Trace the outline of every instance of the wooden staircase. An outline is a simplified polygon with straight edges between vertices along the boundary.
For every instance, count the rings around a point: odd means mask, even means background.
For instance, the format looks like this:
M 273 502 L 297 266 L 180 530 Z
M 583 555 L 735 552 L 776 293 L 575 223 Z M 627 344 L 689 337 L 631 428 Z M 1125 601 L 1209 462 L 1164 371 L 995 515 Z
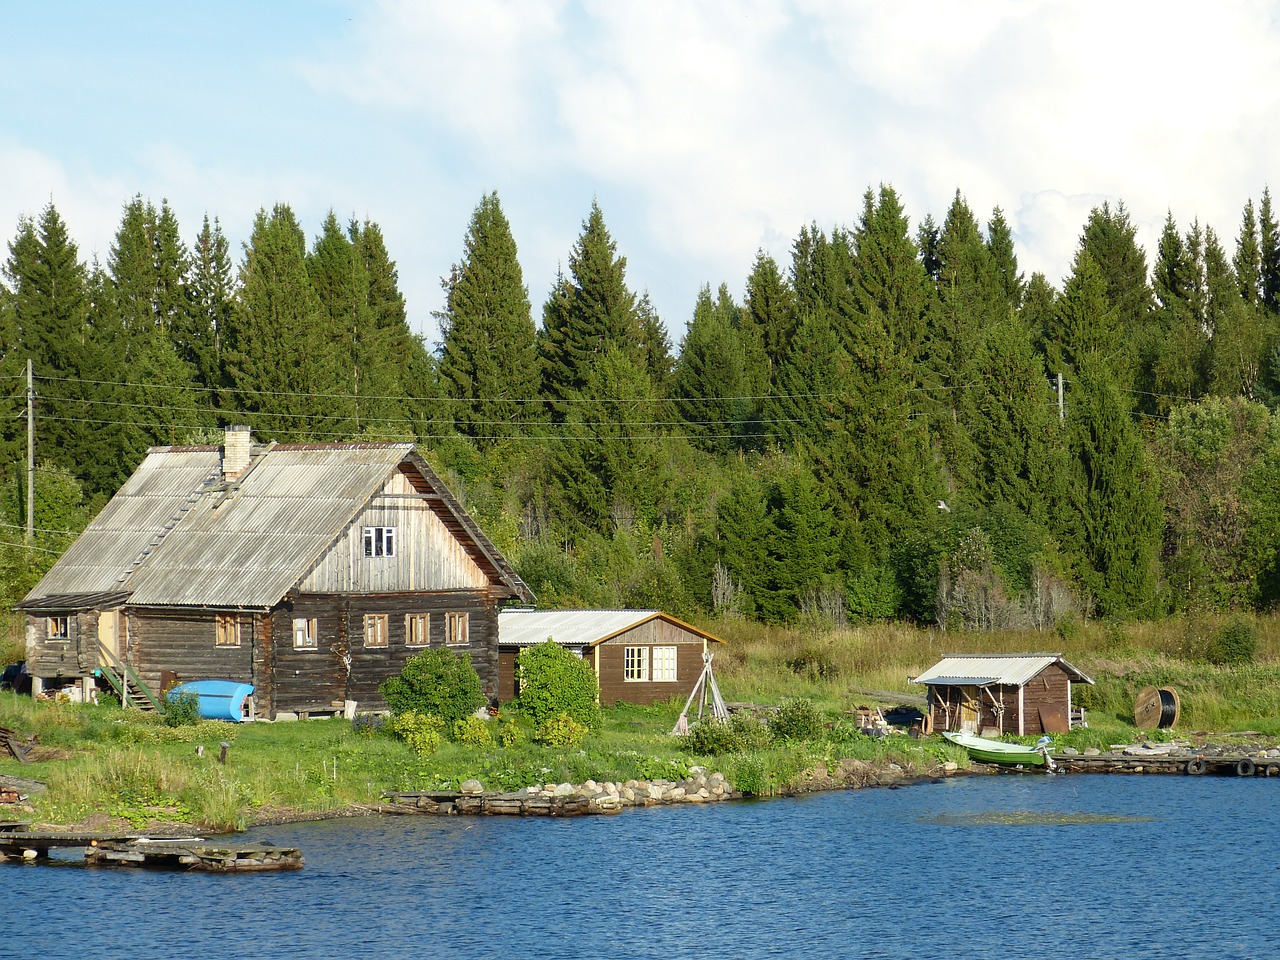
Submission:
M 164 707 L 163 700 L 152 692 L 131 667 L 117 656 L 106 646 L 99 642 L 99 674 L 108 681 L 119 696 L 123 707 L 133 706 L 144 711 L 163 711 Z

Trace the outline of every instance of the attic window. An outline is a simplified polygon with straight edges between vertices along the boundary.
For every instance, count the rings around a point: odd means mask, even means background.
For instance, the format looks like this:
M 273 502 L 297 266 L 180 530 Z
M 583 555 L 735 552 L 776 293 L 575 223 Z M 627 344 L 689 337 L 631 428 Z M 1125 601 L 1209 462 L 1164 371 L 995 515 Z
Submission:
M 51 640 L 66 640 L 70 638 L 69 629 L 69 618 L 66 616 L 52 616 L 47 619 L 47 637 Z
M 395 557 L 396 528 L 388 526 L 366 526 L 363 531 L 363 551 L 365 557 Z

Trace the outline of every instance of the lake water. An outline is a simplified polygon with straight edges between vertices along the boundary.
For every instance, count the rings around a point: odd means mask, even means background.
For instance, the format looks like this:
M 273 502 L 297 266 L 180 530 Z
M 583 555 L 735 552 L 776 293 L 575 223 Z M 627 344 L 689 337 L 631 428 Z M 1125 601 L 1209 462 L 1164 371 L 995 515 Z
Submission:
M 1280 957 L 1274 926 L 1280 907 L 1280 782 L 1264 779 L 1068 775 L 971 777 L 901 789 L 869 789 L 792 799 L 627 811 L 617 816 L 572 819 L 383 817 L 261 828 L 250 833 L 258 841 L 302 847 L 307 867 L 295 873 L 225 876 L 9 865 L 0 868 L 0 957 L 183 958 L 675 958 L 1247 958 Z

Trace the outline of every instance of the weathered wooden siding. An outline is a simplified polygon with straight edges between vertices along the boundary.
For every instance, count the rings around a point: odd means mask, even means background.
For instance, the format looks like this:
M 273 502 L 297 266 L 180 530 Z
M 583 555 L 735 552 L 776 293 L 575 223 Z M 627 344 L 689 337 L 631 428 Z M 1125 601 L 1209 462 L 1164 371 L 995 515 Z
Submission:
M 587 657 L 598 668 L 601 704 L 610 705 L 619 702 L 646 704 L 666 700 L 676 696 L 687 697 L 703 668 L 702 654 L 706 643 L 702 638 L 666 621 L 653 620 L 597 646 Z M 677 651 L 677 678 L 674 682 L 628 681 L 624 679 L 625 648 L 629 646 L 675 646 Z M 650 668 L 652 672 L 652 652 L 650 652 Z
M 515 683 L 515 677 L 516 661 L 520 651 L 513 648 L 499 648 L 499 674 L 497 694 L 497 699 L 501 702 L 508 702 L 514 699 L 516 694 Z
M 490 583 L 486 574 L 467 553 L 462 543 L 451 533 L 426 500 L 413 487 L 403 473 L 397 471 L 299 586 L 299 592 L 305 594 L 365 594 L 428 591 L 485 590 Z M 364 557 L 363 529 L 368 526 L 396 527 L 395 557 Z
M 456 591 L 430 594 L 400 594 L 365 596 L 299 595 L 272 613 L 270 620 L 270 654 L 274 668 L 270 684 L 270 711 L 304 713 L 340 710 L 346 700 L 356 701 L 360 710 L 378 710 L 387 708 L 378 688 L 384 680 L 399 673 L 408 659 L 426 648 L 407 644 L 406 615 L 429 614 L 429 647 L 443 647 L 470 655 L 487 698 L 496 700 L 498 687 L 497 622 L 496 602 L 485 592 Z M 314 618 L 317 622 L 317 645 L 313 650 L 293 648 L 293 618 Z M 387 615 L 388 634 L 386 647 L 365 647 L 364 615 Z M 445 639 L 447 613 L 468 614 L 468 644 L 447 645 Z
M 49 678 L 74 678 L 87 675 L 98 666 L 97 638 L 98 612 L 91 610 L 52 615 L 67 616 L 69 637 L 65 640 L 48 638 L 48 614 L 28 615 L 26 619 L 26 659 L 28 672 L 34 676 Z
M 1051 664 L 1028 682 L 1023 689 L 1023 705 L 1025 721 L 1024 734 L 1028 736 L 1039 736 L 1045 732 L 1039 713 L 1040 706 L 1058 707 L 1069 717 L 1069 692 L 1070 680 L 1066 672 L 1056 664 Z
M 161 671 L 171 671 L 179 682 L 209 679 L 225 679 L 257 685 L 254 667 L 254 647 L 261 629 L 261 616 L 240 612 L 240 642 L 238 646 L 220 646 L 216 644 L 216 614 L 212 611 L 130 609 L 127 618 L 127 660 L 145 683 L 156 693 L 161 693 Z

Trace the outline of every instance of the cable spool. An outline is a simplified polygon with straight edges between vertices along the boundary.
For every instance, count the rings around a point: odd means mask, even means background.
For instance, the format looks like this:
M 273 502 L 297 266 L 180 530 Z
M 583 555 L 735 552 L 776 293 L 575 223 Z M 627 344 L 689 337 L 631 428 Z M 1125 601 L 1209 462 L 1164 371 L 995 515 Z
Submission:
M 1149 685 L 1140 690 L 1135 701 L 1134 713 L 1135 725 L 1144 730 L 1172 728 L 1176 723 L 1180 710 L 1180 703 L 1176 692 L 1170 688 L 1156 688 Z

